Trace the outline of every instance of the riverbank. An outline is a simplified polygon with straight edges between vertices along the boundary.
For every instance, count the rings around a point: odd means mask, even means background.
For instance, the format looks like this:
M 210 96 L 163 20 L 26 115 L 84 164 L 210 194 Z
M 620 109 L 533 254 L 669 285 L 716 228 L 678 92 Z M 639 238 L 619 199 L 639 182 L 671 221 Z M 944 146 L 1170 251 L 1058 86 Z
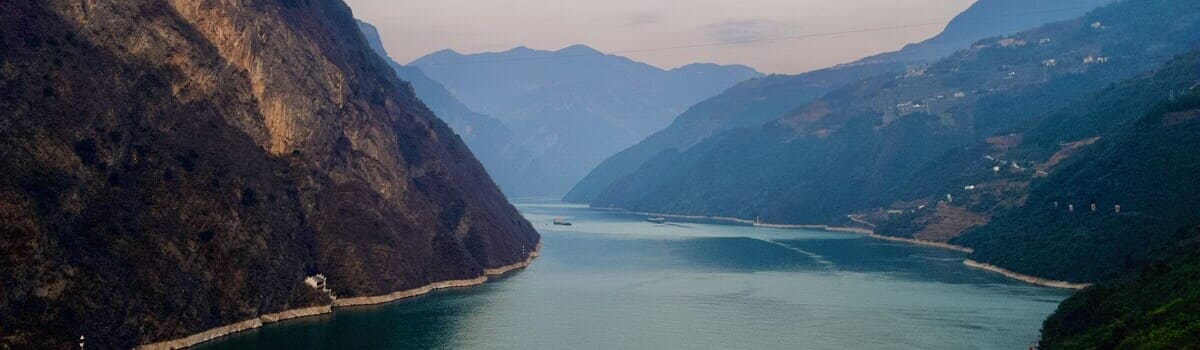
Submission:
M 418 296 L 442 289 L 470 287 L 482 284 L 488 281 L 490 277 L 497 277 L 519 269 L 527 267 L 540 255 L 541 244 L 540 242 L 524 261 L 495 268 L 486 268 L 481 276 L 471 279 L 441 281 L 428 284 L 417 288 L 376 296 L 357 297 L 333 300 L 331 304 L 287 310 L 263 315 L 255 318 L 215 328 L 180 338 L 138 346 L 137 350 L 168 350 L 188 348 L 229 335 L 261 327 L 267 324 L 293 319 L 322 315 L 332 313 L 334 308 L 381 304 Z
M 968 254 L 973 253 L 973 249 L 968 247 L 951 244 L 947 243 L 923 240 L 910 238 L 887 236 L 877 234 L 873 232 L 866 234 L 866 235 L 872 238 L 889 241 L 898 242 L 931 247 L 962 252 Z
M 1005 269 L 997 266 L 979 262 L 968 259 L 963 261 L 963 264 L 969 267 L 1000 274 L 1012 279 L 1019 280 L 1028 283 L 1048 287 L 1078 290 L 1091 286 L 1091 284 L 1085 283 L 1075 283 L 1063 281 L 1052 280 L 1024 274 Z
M 697 220 L 707 220 L 745 224 L 757 227 L 788 229 L 817 229 L 836 232 L 844 232 L 864 235 L 871 238 L 895 242 L 911 244 L 956 251 L 966 253 L 973 253 L 973 248 L 946 243 L 908 238 L 879 235 L 872 230 L 852 227 L 842 227 L 823 225 L 770 224 L 737 218 L 714 216 L 681 215 L 661 213 L 637 212 L 625 210 L 618 208 L 591 208 L 596 210 L 613 211 L 652 217 L 658 217 Z M 1002 275 L 1015 280 L 1046 287 L 1077 290 L 1084 289 L 1092 284 L 1059 281 L 1019 273 L 993 265 L 978 262 L 967 258 L 962 264 L 970 267 Z
M 969 253 L 974 253 L 972 248 L 939 242 L 908 238 L 879 235 L 872 230 L 863 228 L 822 225 L 785 224 L 762 223 L 763 222 L 730 217 L 712 216 L 683 215 L 660 213 L 636 212 L 615 208 L 591 208 L 599 210 L 613 211 L 645 216 L 695 220 L 706 220 L 744 224 L 756 227 L 784 229 L 812 229 L 859 234 L 876 239 L 931 247 Z

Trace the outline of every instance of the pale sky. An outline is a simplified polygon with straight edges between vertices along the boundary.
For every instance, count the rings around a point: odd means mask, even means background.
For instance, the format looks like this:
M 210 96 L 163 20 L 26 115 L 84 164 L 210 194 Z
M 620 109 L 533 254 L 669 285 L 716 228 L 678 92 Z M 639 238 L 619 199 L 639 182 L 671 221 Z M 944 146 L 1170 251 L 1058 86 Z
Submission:
M 890 51 L 935 35 L 953 16 L 966 9 L 975 0 L 581 0 L 346 0 L 356 16 L 378 27 L 386 48 L 397 61 L 405 63 L 432 52 L 448 48 L 464 53 L 502 51 L 518 46 L 554 50 L 574 44 L 584 44 L 607 53 L 613 52 L 663 68 L 672 68 L 695 62 L 748 65 L 766 73 L 798 73 L 851 61 L 880 52 Z M 632 52 L 647 49 L 787 37 L 929 23 L 941 24 L 891 30 L 715 46 Z

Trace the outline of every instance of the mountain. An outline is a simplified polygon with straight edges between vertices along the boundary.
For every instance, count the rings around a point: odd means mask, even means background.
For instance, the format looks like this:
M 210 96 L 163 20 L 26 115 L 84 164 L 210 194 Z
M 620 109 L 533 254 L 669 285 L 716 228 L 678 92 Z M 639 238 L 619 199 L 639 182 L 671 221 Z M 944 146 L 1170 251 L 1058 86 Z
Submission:
M 605 160 L 574 186 L 563 200 L 571 202 L 590 203 L 613 182 L 632 173 L 655 156 L 668 150 L 683 151 L 708 137 L 725 130 L 760 126 L 839 88 L 866 78 L 888 73 L 904 72 L 907 67 L 920 65 L 927 61 L 936 61 L 983 38 L 1012 33 L 1047 23 L 1076 17 L 1093 8 L 1108 3 L 1113 0 L 1078 0 L 1060 1 L 1038 0 L 981 0 L 954 18 L 939 36 L 906 47 L 901 50 L 865 58 L 856 62 L 793 76 L 777 75 L 747 81 L 690 108 L 665 129 Z
M 1023 134 L 1034 136 L 1040 133 L 1067 135 L 1063 140 L 1086 140 L 1089 144 L 1067 142 L 1053 148 L 1065 150 L 1034 158 L 1043 164 L 1054 158 L 1058 164 L 1051 166 L 1040 165 L 1049 174 L 1041 177 L 1005 176 L 1000 181 L 1012 183 L 1024 180 L 1026 189 L 1008 196 L 1020 196 L 1020 205 L 973 211 L 986 212 L 992 219 L 985 225 L 966 231 L 952 242 L 976 248 L 971 258 L 1025 273 L 1062 280 L 1099 281 L 1128 267 L 1145 263 L 1154 250 L 1174 244 L 1173 232 L 1199 219 L 1200 203 L 1195 197 L 1200 188 L 1188 175 L 1200 170 L 1200 165 L 1193 149 L 1200 145 L 1192 118 L 1197 112 L 1187 109 L 1196 97 L 1176 97 L 1174 101 L 1159 103 L 1173 94 L 1182 95 L 1200 81 L 1200 50 L 1173 61 L 1154 75 L 1115 85 L 1090 100 L 1087 107 L 1055 115 L 1053 119 L 1066 120 L 1065 125 L 1093 125 L 1100 131 L 1080 135 L 1045 130 L 1058 128 L 1059 123 L 1047 123 Z M 1023 160 L 1038 147 L 1031 136 L 1028 144 L 1004 154 L 1006 159 Z M 1072 133 L 1086 128 L 1070 127 Z M 988 186 L 995 182 L 979 182 Z
M 306 276 L 324 274 L 337 297 L 375 296 L 446 280 L 479 278 L 489 269 L 525 261 L 540 240 L 538 234 L 505 199 L 458 137 L 428 111 L 367 45 L 347 6 L 339 1 L 259 1 L 251 2 L 135 1 L 99 2 L 12 0 L 0 3 L 0 152 L 0 278 L 0 348 L 77 348 L 83 334 L 87 348 L 125 348 L 179 337 L 289 309 L 331 304 L 330 296 L 304 284 Z
M 458 99 L 475 110 L 501 120 L 514 134 L 504 163 L 488 167 L 491 173 L 500 175 L 500 185 L 509 196 L 562 195 L 600 161 L 663 127 L 688 106 L 716 94 L 737 83 L 761 75 L 749 67 L 694 64 L 670 70 L 661 69 L 623 57 L 603 54 L 587 46 L 577 45 L 555 51 L 543 51 L 520 47 L 505 52 L 465 55 L 449 50 L 440 51 L 415 60 L 409 65 L 420 68 L 431 78 L 443 84 Z
M 400 79 L 410 83 L 417 97 L 438 117 L 444 121 L 461 137 L 468 147 L 485 167 L 497 183 L 511 183 L 517 175 L 505 165 L 513 164 L 521 150 L 513 149 L 514 137 L 513 132 L 502 122 L 494 118 L 474 111 L 455 98 L 443 85 L 431 79 L 419 67 L 402 65 L 391 59 L 383 45 L 377 29 L 373 25 L 359 20 L 358 25 L 371 48 L 386 61 Z
M 1031 257 L 1061 248 L 1067 251 L 1046 257 L 1050 259 L 1079 259 L 1078 255 L 1085 254 L 1094 262 L 1118 261 L 1121 266 L 1105 277 L 1109 278 L 1063 302 L 1044 324 L 1040 348 L 1049 349 L 1156 349 L 1187 348 L 1200 342 L 1200 308 L 1200 232 L 1196 186 L 1190 177 L 1199 163 L 1194 149 L 1200 145 L 1200 77 L 1196 77 L 1200 56 L 1199 51 L 1181 59 L 1179 66 L 1191 69 L 1191 89 L 1186 86 L 1150 105 L 1149 111 L 1084 151 L 1062 171 L 1048 179 L 1034 191 L 1035 195 L 1051 192 L 1051 186 L 1065 186 L 1068 190 L 1057 193 L 1093 197 L 1096 202 L 1121 201 L 1122 209 L 1119 214 L 1107 206 L 1104 211 L 1091 212 L 1090 208 L 1074 213 L 1057 210 L 1057 215 L 1040 215 L 1029 220 L 1035 224 L 1052 224 L 1065 229 L 1050 231 L 1042 228 L 1028 234 L 1011 232 L 1011 220 L 998 220 L 998 226 L 1009 230 L 990 230 L 999 237 L 1023 245 L 1017 236 L 1043 242 L 1069 235 L 1073 247 L 1064 249 L 1061 243 L 1051 242 L 1052 246 L 1026 253 Z M 1042 198 L 1036 198 L 1027 207 L 1041 206 Z M 1069 221 L 1077 227 L 1064 225 L 1061 221 Z M 1101 173 L 1100 166 L 1112 166 Z M 1038 236 L 1049 233 L 1046 240 Z
M 668 150 L 657 155 L 638 170 L 607 187 L 591 204 L 642 211 L 755 218 L 781 223 L 842 223 L 847 215 L 870 209 L 915 209 L 943 197 L 941 173 L 926 171 L 948 157 L 978 144 L 991 142 L 1005 148 L 1013 129 L 1042 119 L 1047 115 L 1085 99 L 1110 84 L 1151 71 L 1194 45 L 1200 37 L 1200 7 L 1184 0 L 1123 1 L 1094 10 L 1082 18 L 1052 24 L 1010 36 L 987 39 L 932 65 L 915 67 L 902 74 L 873 77 L 835 91 L 762 126 L 725 131 L 682 151 Z
M 1000 35 L 1008 35 L 1049 23 L 1076 18 L 1097 7 L 1112 3 L 1116 0 L 980 0 L 953 19 L 940 34 L 923 42 L 908 45 L 901 50 L 864 59 L 868 62 L 879 61 L 921 61 L 938 60 L 959 50 L 982 38 Z

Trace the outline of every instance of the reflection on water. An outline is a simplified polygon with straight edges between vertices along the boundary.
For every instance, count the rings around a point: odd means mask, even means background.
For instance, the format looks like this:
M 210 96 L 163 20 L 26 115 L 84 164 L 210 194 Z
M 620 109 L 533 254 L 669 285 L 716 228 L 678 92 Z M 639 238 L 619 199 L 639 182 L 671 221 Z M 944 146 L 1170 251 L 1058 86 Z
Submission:
M 442 292 L 390 304 L 337 311 L 331 315 L 276 324 L 203 345 L 201 349 L 398 349 L 421 348 L 454 349 L 581 349 L 744 348 L 861 349 L 1025 349 L 1036 337 L 1042 321 L 1067 294 L 1061 291 L 1026 285 L 963 267 L 960 253 L 874 240 L 857 235 L 808 230 L 785 230 L 692 222 L 648 223 L 643 217 L 558 204 L 532 204 L 518 206 L 543 235 L 542 256 L 529 268 L 483 286 Z M 555 216 L 567 217 L 575 226 L 551 226 Z

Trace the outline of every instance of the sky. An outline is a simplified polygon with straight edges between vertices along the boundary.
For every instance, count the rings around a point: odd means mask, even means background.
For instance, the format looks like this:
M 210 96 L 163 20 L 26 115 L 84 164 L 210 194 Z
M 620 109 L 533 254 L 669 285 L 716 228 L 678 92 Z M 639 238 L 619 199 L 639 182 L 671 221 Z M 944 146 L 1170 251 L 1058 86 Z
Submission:
M 952 17 L 969 7 L 973 0 L 539 0 L 346 0 L 357 17 L 378 27 L 385 47 L 393 58 L 401 62 L 408 62 L 432 52 L 448 48 L 463 53 L 496 52 L 519 46 L 554 51 L 575 44 L 584 44 L 606 53 L 615 53 L 663 68 L 673 68 L 692 63 L 745 64 L 766 73 L 794 74 L 848 62 L 874 54 L 894 50 L 937 34 Z M 798 36 L 910 25 L 922 25 L 899 29 L 798 38 Z M 705 46 L 671 49 L 666 48 L 697 45 Z

